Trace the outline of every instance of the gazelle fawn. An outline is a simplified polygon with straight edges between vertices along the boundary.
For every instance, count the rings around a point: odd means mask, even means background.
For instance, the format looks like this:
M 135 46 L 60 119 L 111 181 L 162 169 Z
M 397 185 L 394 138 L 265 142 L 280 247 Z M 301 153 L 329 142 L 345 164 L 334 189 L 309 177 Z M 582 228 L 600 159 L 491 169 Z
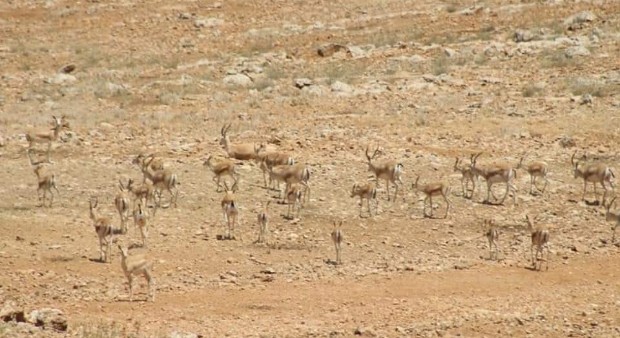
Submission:
M 148 284 L 148 290 L 147 301 L 149 297 L 154 303 L 155 299 L 154 284 L 152 273 L 153 275 L 153 264 L 152 260 L 148 259 L 146 255 L 142 253 L 135 253 L 129 254 L 129 250 L 119 244 L 118 247 L 121 254 L 121 266 L 125 276 L 127 278 L 129 287 L 129 301 L 133 302 L 133 282 L 134 276 L 138 276 L 140 275 L 144 276 Z
M 124 233 L 128 232 L 127 231 L 127 222 L 129 218 L 129 197 L 120 179 L 119 182 L 119 191 L 115 197 L 114 203 L 117 210 L 119 214 L 121 222 L 121 227 Z
M 143 248 L 148 246 L 147 239 L 148 241 L 148 231 L 149 233 L 148 225 L 149 217 L 147 213 L 143 211 L 141 203 L 137 203 L 133 211 L 133 215 L 134 225 L 139 228 L 141 236 Z
M 271 202 L 272 201 L 267 201 L 263 209 L 259 212 L 257 216 L 257 220 L 259 228 L 259 233 L 257 243 L 265 243 L 267 242 L 268 228 L 269 217 L 268 208 Z
M 217 187 L 215 192 L 221 192 L 221 179 L 226 176 L 229 176 L 234 181 L 233 184 L 236 184 L 239 176 L 236 169 L 236 164 L 232 160 L 228 159 L 222 159 L 215 163 L 214 163 L 212 155 L 209 155 L 207 159 L 203 164 L 205 166 L 209 168 L 213 172 L 214 176 L 212 179 Z
M 342 221 L 340 221 L 338 226 L 334 220 L 333 225 L 333 230 L 331 233 L 331 238 L 333 243 L 334 243 L 336 254 L 336 259 L 335 264 L 339 265 L 340 264 L 342 263 L 341 258 L 341 245 L 343 241 L 343 232 L 341 228 L 342 226 Z
M 52 207 L 54 198 L 54 194 L 52 189 L 56 190 L 56 193 L 59 194 L 56 184 L 56 180 L 55 175 L 48 167 L 43 161 L 33 161 L 32 156 L 32 150 L 28 148 L 28 154 L 29 160 L 34 172 L 37 177 L 37 195 L 38 199 L 43 207 L 47 206 L 46 205 L 47 193 L 50 193 L 49 207 Z
M 483 177 L 485 179 L 487 186 L 487 196 L 483 203 L 491 203 L 490 198 L 492 194 L 492 185 L 498 183 L 506 183 L 506 190 L 504 195 L 499 204 L 503 204 L 510 191 L 513 193 L 513 205 L 516 204 L 516 189 L 512 184 L 513 179 L 516 178 L 516 171 L 512 166 L 505 164 L 493 164 L 486 166 L 479 166 L 477 163 L 477 159 L 483 153 L 479 153 L 471 156 L 471 169 L 474 175 Z
M 531 261 L 533 266 L 535 270 L 541 270 L 543 260 L 546 264 L 546 270 L 548 270 L 549 259 L 550 254 L 549 245 L 549 238 L 550 238 L 548 226 L 534 226 L 532 219 L 526 214 L 526 220 L 528 224 L 528 229 L 531 233 Z M 547 253 L 545 260 L 544 254 L 545 250 Z M 539 252 L 540 254 L 540 260 L 539 257 Z
M 605 203 L 608 189 L 605 183 L 609 183 L 612 191 L 614 190 L 614 186 L 612 180 L 615 176 L 611 168 L 604 164 L 600 163 L 589 164 L 580 168 L 579 163 L 580 160 L 575 161 L 574 159 L 577 152 L 575 151 L 571 158 L 571 163 L 573 167 L 574 178 L 582 178 L 584 182 L 583 188 L 582 201 L 585 201 L 586 187 L 588 182 L 593 183 L 595 198 L 598 199 L 596 189 L 596 185 L 599 184 L 603 187 L 604 191 L 602 202 L 603 206 Z M 584 154 L 583 159 L 587 158 Z
M 286 184 L 284 189 L 285 193 L 282 197 L 282 190 L 279 191 L 279 196 L 281 196 L 283 200 L 286 199 L 286 195 L 290 189 L 291 185 L 295 184 L 299 184 L 303 186 L 302 192 L 303 196 L 303 201 L 305 202 L 309 200 L 310 190 L 309 184 L 310 176 L 310 170 L 306 165 L 300 164 L 293 165 L 282 165 L 271 167 L 269 169 L 270 180 L 274 180 L 277 182 L 282 182 Z
M 38 131 L 28 132 L 26 135 L 26 139 L 29 144 L 28 151 L 34 151 L 34 145 L 37 143 L 47 143 L 47 149 L 46 154 L 48 163 L 51 163 L 50 157 L 50 153 L 52 145 L 52 142 L 58 139 L 60 130 L 64 128 L 69 128 L 69 124 L 66 120 L 65 116 L 63 115 L 59 117 L 52 116 L 53 120 L 53 126 L 51 130 L 43 131 Z
M 443 218 L 447 218 L 451 205 L 451 203 L 448 197 L 452 189 L 445 183 L 441 182 L 435 182 L 419 186 L 418 182 L 420 177 L 418 176 L 412 186 L 413 189 L 424 193 L 425 197 L 423 204 L 423 217 L 433 217 L 433 196 L 441 196 L 446 203 L 446 210 Z M 427 201 L 429 201 L 430 215 L 427 215 L 426 211 L 426 207 Z
M 395 185 L 395 190 L 393 200 L 395 201 L 399 190 L 399 186 L 403 184 L 401 177 L 403 170 L 403 164 L 396 161 L 391 160 L 379 162 L 378 161 L 372 162 L 379 153 L 379 148 L 377 147 L 372 156 L 369 153 L 369 149 L 367 146 L 365 153 L 368 163 L 368 171 L 373 173 L 376 176 L 377 187 L 381 179 L 385 180 L 387 189 L 388 201 L 390 201 L 390 182 Z
M 102 262 L 108 262 L 111 257 L 111 246 L 114 240 L 114 235 L 122 234 L 122 229 L 113 226 L 111 219 L 107 217 L 100 217 L 97 212 L 98 200 L 95 196 L 89 200 L 90 219 L 92 220 L 94 228 L 97 234 L 99 242 L 100 260 Z M 105 251 L 103 250 L 105 245 Z
M 607 222 L 611 222 L 615 223 L 611 226 L 612 236 L 611 240 L 612 244 L 615 242 L 616 229 L 617 229 L 620 223 L 620 212 L 611 212 L 610 209 L 614 204 L 616 197 L 614 197 L 609 203 L 605 205 L 606 211 L 606 220 Z
M 286 218 L 289 219 L 299 218 L 300 211 L 303 205 L 303 190 L 298 184 L 294 184 L 289 186 L 288 190 L 286 192 L 285 197 L 287 201 L 288 206 Z M 298 209 L 295 214 L 295 208 Z M 291 209 L 294 212 L 291 215 Z
M 516 169 L 523 168 L 523 166 L 530 176 L 530 186 L 529 193 L 533 194 L 533 187 L 539 188 L 536 185 L 536 179 L 540 177 L 544 181 L 544 185 L 542 189 L 540 189 L 542 195 L 543 194 L 549 182 L 547 177 L 548 171 L 548 166 L 545 162 L 539 161 L 535 161 L 530 163 L 526 166 L 523 165 L 524 157 L 521 157 L 520 161 Z
M 236 192 L 237 188 L 236 183 L 229 189 L 225 182 L 224 185 L 226 190 L 221 202 L 221 206 L 223 214 L 224 220 L 227 225 L 227 233 L 225 237 L 227 239 L 235 239 L 234 232 L 236 222 L 238 217 L 239 211 L 234 193 Z
M 462 160 L 457 157 L 454 166 L 454 172 L 461 172 L 461 180 L 462 194 L 464 198 L 472 198 L 474 194 L 478 178 L 475 174 L 471 167 L 472 166 L 460 166 Z M 469 185 L 470 181 L 472 184 L 472 188 L 471 193 L 468 197 Z
M 355 183 L 352 188 L 350 197 L 355 198 L 357 195 L 360 199 L 360 207 L 359 216 L 362 217 L 363 205 L 364 200 L 368 201 L 367 202 L 367 207 L 370 217 L 372 217 L 371 199 L 375 205 L 375 216 L 378 211 L 378 205 L 377 192 L 376 187 L 374 183 L 359 184 Z
M 487 238 L 489 245 L 489 259 L 497 260 L 498 258 L 499 246 L 498 248 L 499 236 L 500 234 L 499 229 L 493 220 L 485 219 L 483 222 L 483 235 Z

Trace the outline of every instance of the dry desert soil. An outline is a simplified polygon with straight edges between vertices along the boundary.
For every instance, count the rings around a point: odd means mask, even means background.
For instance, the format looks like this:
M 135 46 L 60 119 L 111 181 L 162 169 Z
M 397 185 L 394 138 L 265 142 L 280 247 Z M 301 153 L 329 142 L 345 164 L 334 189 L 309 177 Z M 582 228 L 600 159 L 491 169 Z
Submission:
M 574 177 L 571 156 L 619 170 L 620 111 L 620 1 L 389 0 L 375 1 L 277 0 L 233 1 L 95 0 L 9 0 L 0 2 L 0 303 L 7 322 L 0 323 L 0 337 L 286 337 L 317 336 L 616 337 L 620 335 L 620 245 L 611 241 L 613 221 L 607 221 L 600 185 L 595 198 L 591 184 L 582 202 L 583 179 Z M 149 248 L 142 248 L 139 231 L 130 220 L 128 232 L 115 241 L 147 255 L 154 265 L 155 302 L 147 302 L 144 278 L 136 277 L 134 301 L 128 302 L 128 287 L 115 245 L 109 263 L 99 262 L 98 238 L 89 215 L 89 198 L 98 197 L 100 214 L 121 225 L 113 203 L 119 180 L 142 182 L 142 174 L 132 160 L 140 153 L 155 153 L 179 179 L 178 207 L 166 207 L 170 195 L 163 193 L 163 207 L 150 217 Z M 252 161 L 236 161 L 240 177 L 236 199 L 239 212 L 236 240 L 221 240 L 226 230 L 212 172 L 202 164 L 208 155 L 227 156 L 220 144 L 220 127 L 229 123 L 232 143 L 264 143 L 272 150 L 285 151 L 310 169 L 310 195 L 298 218 L 286 220 L 287 205 L 277 203 L 278 192 L 264 187 L 260 167 Z M 529 193 L 529 173 L 520 167 L 513 182 L 517 191 L 502 203 L 484 204 L 486 184 L 482 177 L 472 198 L 463 198 L 459 172 L 454 171 L 455 156 L 468 166 L 470 155 L 481 152 L 480 164 L 544 161 L 548 164 L 548 189 Z M 359 217 L 359 199 L 350 197 L 351 185 L 372 179 L 364 152 L 367 146 L 383 149 L 376 161 L 392 159 L 403 164 L 402 185 L 396 200 L 388 201 L 384 181 L 378 186 L 378 215 Z M 44 170 L 54 173 L 58 192 L 52 207 L 41 207 L 37 197 L 37 179 L 27 158 L 27 132 L 51 129 L 52 116 L 65 115 L 69 124 L 52 143 L 51 162 Z M 535 271 L 530 262 L 530 237 L 525 214 L 550 228 L 549 270 Z M 442 181 L 450 186 L 451 211 L 442 219 L 446 204 L 435 197 L 435 218 L 422 217 L 424 195 L 411 187 L 417 176 L 421 182 Z M 44 323 L 32 324 L 32 310 L 56 308 L 69 327 L 63 333 Z M 482 224 L 490 218 L 500 227 L 498 260 L 491 260 Z M 258 232 L 255 216 L 270 199 L 269 244 L 255 243 Z M 330 235 L 333 221 L 343 221 L 342 265 L 334 264 L 335 252 Z M 25 322 L 10 320 L 12 311 L 25 311 Z M 46 144 L 35 144 L 36 159 L 43 158 Z M 492 188 L 500 198 L 506 185 L 499 183 Z

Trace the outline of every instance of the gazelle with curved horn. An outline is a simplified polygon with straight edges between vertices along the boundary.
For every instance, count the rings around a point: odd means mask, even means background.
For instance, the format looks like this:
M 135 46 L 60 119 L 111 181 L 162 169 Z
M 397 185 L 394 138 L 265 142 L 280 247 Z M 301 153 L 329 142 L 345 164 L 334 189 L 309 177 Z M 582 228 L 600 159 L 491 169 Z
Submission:
M 66 120 L 66 117 L 63 115 L 59 117 L 52 116 L 53 120 L 53 126 L 51 130 L 43 131 L 33 131 L 26 133 L 26 140 L 28 141 L 29 145 L 28 149 L 34 151 L 34 144 L 39 143 L 47 143 L 47 149 L 46 153 L 47 157 L 47 162 L 51 163 L 50 157 L 50 153 L 52 145 L 52 142 L 58 139 L 60 130 L 63 128 L 69 129 L 69 124 Z
M 448 185 L 442 182 L 433 182 L 419 187 L 418 181 L 419 183 L 419 175 L 416 179 L 415 183 L 412 184 L 412 188 L 421 192 L 426 196 L 423 202 L 423 213 L 424 217 L 433 217 L 433 207 L 432 200 L 433 196 L 441 196 L 445 201 L 447 205 L 445 214 L 443 218 L 447 218 L 451 205 L 451 203 L 448 197 L 450 193 L 451 189 Z M 426 207 L 427 201 L 429 201 L 430 209 L 430 215 L 427 215 L 426 211 Z
M 540 161 L 535 161 L 530 163 L 526 166 L 523 165 L 523 160 L 524 162 L 525 154 L 520 160 L 519 164 L 517 165 L 516 169 L 524 168 L 530 176 L 530 194 L 533 194 L 533 188 L 535 187 L 538 189 L 536 185 L 536 179 L 539 177 L 544 180 L 545 183 L 541 191 L 543 195 L 549 181 L 547 177 L 548 171 L 548 167 L 547 163 Z
M 221 129 L 221 136 L 220 143 L 224 148 L 229 157 L 239 160 L 251 160 L 256 159 L 255 144 L 251 143 L 241 144 L 231 144 L 228 134 L 229 129 L 231 128 L 231 124 L 227 125 L 229 126 L 224 125 Z
M 476 186 L 476 182 L 478 178 L 474 173 L 471 166 L 460 166 L 462 160 L 457 157 L 454 166 L 454 172 L 461 172 L 461 181 L 462 191 L 463 197 L 468 198 L 472 198 L 474 194 Z M 467 197 L 467 193 L 469 190 L 469 182 L 471 182 L 473 187 L 472 186 L 471 194 Z

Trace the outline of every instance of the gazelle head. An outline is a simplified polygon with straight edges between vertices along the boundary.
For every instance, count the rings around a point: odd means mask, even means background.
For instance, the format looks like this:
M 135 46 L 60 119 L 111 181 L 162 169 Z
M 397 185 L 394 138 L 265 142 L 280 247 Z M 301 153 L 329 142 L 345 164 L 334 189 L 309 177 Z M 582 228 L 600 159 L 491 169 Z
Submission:
M 379 154 L 380 154 L 380 150 L 378 146 L 373 153 L 373 156 L 369 155 L 369 147 L 367 147 L 365 153 L 368 163 L 368 171 L 373 171 L 373 167 L 371 163 L 372 160 Z
M 125 247 L 120 243 L 118 243 L 117 246 L 118 247 L 122 257 L 125 258 L 129 257 L 128 256 L 128 249 Z
M 574 178 L 578 178 L 582 176 L 583 173 L 582 172 L 579 168 L 579 164 L 580 160 L 585 160 L 587 159 L 587 155 L 585 154 L 580 158 L 582 159 L 577 159 L 575 162 L 575 156 L 577 152 L 578 151 L 575 151 L 572 156 L 571 159 L 571 163 L 573 166 Z
M 70 127 L 70 125 L 67 120 L 66 122 L 66 117 L 65 115 L 59 116 L 61 117 L 52 116 L 53 119 L 54 129 L 58 129 L 65 128 L 69 129 Z
M 226 182 L 224 182 L 225 192 L 228 193 L 235 193 L 238 189 L 238 184 L 237 186 L 238 181 L 235 181 L 231 187 L 229 188 Z
M 224 125 L 221 129 L 221 134 L 220 145 L 224 146 L 229 142 L 228 139 L 227 133 L 228 131 L 231 127 L 231 123 L 229 123 L 228 126 Z

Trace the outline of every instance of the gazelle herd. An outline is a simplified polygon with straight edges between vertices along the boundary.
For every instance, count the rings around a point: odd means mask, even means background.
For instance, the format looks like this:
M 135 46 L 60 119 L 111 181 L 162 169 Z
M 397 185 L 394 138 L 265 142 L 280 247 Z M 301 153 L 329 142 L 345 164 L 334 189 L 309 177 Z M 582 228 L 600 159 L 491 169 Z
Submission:
M 235 239 L 235 229 L 243 210 L 235 194 L 239 186 L 240 175 L 237 169 L 238 161 L 254 161 L 263 174 L 263 183 L 266 189 L 278 187 L 280 203 L 287 204 L 288 208 L 285 218 L 292 219 L 300 217 L 301 211 L 310 200 L 310 181 L 312 174 L 309 166 L 297 162 L 290 153 L 277 151 L 267 151 L 265 144 L 247 143 L 232 144 L 228 133 L 232 124 L 221 127 L 219 142 L 228 158 L 216 158 L 211 154 L 203 163 L 213 174 L 212 180 L 216 186 L 216 192 L 220 192 L 223 184 L 225 188 L 221 201 L 222 215 L 227 228 L 225 239 Z M 114 199 L 114 204 L 120 219 L 120 227 L 115 226 L 112 219 L 98 214 L 98 199 L 94 195 L 89 202 L 89 215 L 99 241 L 100 261 L 107 262 L 111 259 L 111 248 L 116 236 L 126 234 L 128 221 L 131 214 L 135 225 L 140 231 L 143 248 L 148 246 L 148 227 L 153 221 L 157 208 L 166 208 L 161 203 L 163 191 L 167 191 L 170 197 L 168 206 L 177 207 L 180 182 L 174 170 L 167 167 L 162 159 L 152 154 L 139 154 L 131 162 L 139 168 L 144 180 L 137 186 L 131 177 L 125 184 L 119 179 L 119 188 Z M 471 154 L 469 165 L 465 163 L 457 156 L 453 171 L 460 173 L 462 197 L 473 200 L 479 178 L 486 181 L 486 197 L 483 203 L 491 203 L 491 197 L 500 205 L 511 194 L 515 206 L 517 189 L 514 185 L 518 169 L 525 169 L 530 177 L 530 194 L 534 194 L 534 188 L 543 195 L 548 185 L 548 166 L 545 162 L 535 161 L 524 164 L 524 155 L 517 165 L 502 163 L 477 163 L 482 153 Z M 369 217 L 378 216 L 378 188 L 381 181 L 385 182 L 388 201 L 397 201 L 398 194 L 405 188 L 403 180 L 404 166 L 399 160 L 377 160 L 378 155 L 383 154 L 383 149 L 377 146 L 371 155 L 369 145 L 365 150 L 367 169 L 375 179 L 371 182 L 355 183 L 350 192 L 350 198 L 359 197 L 359 216 L 363 217 L 364 199 Z M 58 193 L 56 177 L 51 169 L 50 153 L 53 141 L 58 140 L 60 129 L 70 127 L 64 116 L 59 118 L 53 117 L 53 128 L 48 132 L 33 132 L 25 135 L 29 144 L 27 154 L 38 182 L 37 193 L 44 207 L 49 192 L 51 208 L 54 198 L 53 189 Z M 606 204 L 608 193 L 612 193 L 614 173 L 611 168 L 603 164 L 582 164 L 586 157 L 575 160 L 576 151 L 571 158 L 574 177 L 583 179 L 583 201 L 588 181 L 592 183 L 596 194 L 596 185 L 600 184 L 604 191 L 602 204 L 606 209 L 606 220 L 613 223 L 611 242 L 615 241 L 615 230 L 620 222 L 620 213 L 610 211 L 616 197 Z M 449 197 L 452 193 L 450 185 L 442 180 L 419 185 L 420 176 L 416 177 L 411 189 L 424 195 L 422 216 L 433 218 L 433 198 L 441 198 L 446 204 L 444 217 L 448 217 L 452 204 Z M 127 248 L 120 246 L 123 270 L 129 282 L 130 295 L 132 299 L 132 279 L 134 274 L 143 274 L 149 282 L 149 293 L 153 299 L 152 285 L 152 262 L 147 256 L 131 255 Z M 545 226 L 535 226 L 531 218 L 526 216 L 527 225 L 531 232 L 531 260 L 536 269 L 540 269 L 540 261 L 545 261 L 548 269 L 550 229 Z M 489 241 L 490 258 L 498 258 L 499 226 L 492 221 L 484 220 L 484 234 Z M 264 201 L 257 216 L 258 232 L 258 243 L 268 243 L 269 201 Z M 336 264 L 341 264 L 341 245 L 343 241 L 342 221 L 334 227 L 331 235 L 336 251 Z M 36 162 L 33 158 L 35 143 L 47 143 L 46 160 Z M 505 185 L 505 190 L 501 200 L 495 197 L 492 187 L 498 184 Z M 543 180 L 544 186 L 540 190 L 536 183 L 537 179 Z M 232 180 L 232 187 L 228 188 L 227 179 Z M 389 192 L 392 184 L 395 193 Z

